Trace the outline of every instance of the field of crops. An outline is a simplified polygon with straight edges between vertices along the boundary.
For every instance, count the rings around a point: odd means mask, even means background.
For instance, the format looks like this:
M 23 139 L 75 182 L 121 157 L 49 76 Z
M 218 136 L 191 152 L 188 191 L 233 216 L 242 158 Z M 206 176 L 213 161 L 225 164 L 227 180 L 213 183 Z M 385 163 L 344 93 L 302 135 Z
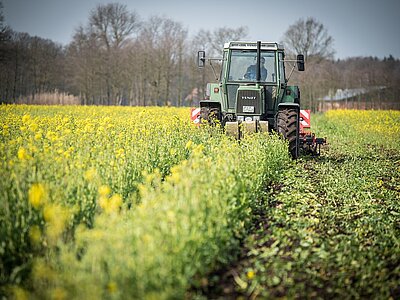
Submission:
M 400 136 L 400 113 L 392 111 L 331 111 L 312 120 L 317 133 L 328 138 L 329 144 L 320 157 L 304 157 L 296 161 L 290 159 L 284 142 L 274 135 L 260 134 L 252 135 L 238 142 L 226 136 L 217 128 L 198 128 L 189 122 L 189 110 L 185 108 L 62 107 L 0 106 L 0 296 L 12 296 L 17 299 L 190 299 L 238 297 L 251 298 L 317 298 L 398 298 L 400 294 L 400 210 L 399 206 Z

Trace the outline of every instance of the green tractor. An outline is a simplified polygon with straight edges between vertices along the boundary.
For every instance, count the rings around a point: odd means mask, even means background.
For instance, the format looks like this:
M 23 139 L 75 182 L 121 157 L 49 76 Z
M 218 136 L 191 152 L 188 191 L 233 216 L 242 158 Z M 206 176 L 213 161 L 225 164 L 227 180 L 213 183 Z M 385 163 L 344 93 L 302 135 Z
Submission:
M 199 119 L 200 123 L 221 124 L 225 129 L 226 133 L 234 136 L 238 139 L 249 133 L 274 131 L 279 133 L 288 141 L 290 154 L 294 159 L 299 156 L 300 149 L 304 148 L 319 154 L 321 144 L 325 144 L 325 139 L 316 138 L 314 134 L 300 130 L 301 123 L 300 112 L 300 91 L 298 86 L 288 85 L 288 81 L 295 67 L 300 71 L 305 71 L 304 56 L 299 53 L 296 60 L 286 60 L 284 49 L 279 43 L 259 42 L 229 42 L 224 45 L 223 58 L 206 58 L 205 51 L 198 51 L 198 67 L 203 68 L 208 60 L 216 75 L 212 60 L 218 60 L 222 62 L 221 74 L 218 83 L 211 83 L 207 84 L 205 100 L 200 101 L 200 108 Z M 285 70 L 285 62 L 294 63 L 288 77 Z

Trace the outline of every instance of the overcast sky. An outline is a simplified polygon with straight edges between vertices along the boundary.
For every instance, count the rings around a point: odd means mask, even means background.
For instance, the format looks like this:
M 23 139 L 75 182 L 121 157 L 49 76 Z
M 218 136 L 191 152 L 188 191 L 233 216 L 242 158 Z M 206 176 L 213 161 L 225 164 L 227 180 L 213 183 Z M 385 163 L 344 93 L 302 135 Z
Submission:
M 75 29 L 80 25 L 87 24 L 89 13 L 99 4 L 115 2 L 126 4 L 129 10 L 136 11 L 143 21 L 154 15 L 164 16 L 181 23 L 189 32 L 191 37 L 201 29 L 212 29 L 220 27 L 227 27 L 236 28 L 240 26 L 248 26 L 249 40 L 276 41 L 282 40 L 285 31 L 300 18 L 314 17 L 326 27 L 329 33 L 334 39 L 335 58 L 342 58 L 357 56 L 375 56 L 382 58 L 390 54 L 400 59 L 400 0 L 257 0 L 194 0 L 59 0 L 0 0 L 3 1 L 5 21 L 14 30 L 50 39 L 65 45 L 70 42 Z

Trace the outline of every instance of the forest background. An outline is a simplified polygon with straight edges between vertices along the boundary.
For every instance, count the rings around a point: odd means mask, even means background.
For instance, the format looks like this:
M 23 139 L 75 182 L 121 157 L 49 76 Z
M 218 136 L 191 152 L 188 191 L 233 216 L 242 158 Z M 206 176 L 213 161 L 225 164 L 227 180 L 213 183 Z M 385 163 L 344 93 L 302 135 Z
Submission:
M 7 25 L 0 1 L 0 103 L 57 104 L 155 106 L 168 105 L 179 106 L 196 106 L 203 97 L 206 83 L 216 80 L 211 68 L 199 70 L 196 64 L 197 50 L 205 50 L 209 57 L 221 56 L 224 43 L 231 40 L 247 40 L 248 29 L 242 26 L 237 28 L 220 27 L 210 31 L 202 29 L 190 38 L 184 25 L 164 16 L 153 16 L 143 21 L 135 11 L 129 11 L 125 5 L 115 3 L 97 6 L 89 14 L 87 23 L 76 28 L 72 41 L 66 47 L 51 40 L 15 31 Z M 372 57 L 351 57 L 344 59 L 334 59 L 334 39 L 323 25 L 311 16 L 305 20 L 300 19 L 288 28 L 281 40 L 290 55 L 300 51 L 306 56 L 306 72 L 294 73 L 291 79 L 291 83 L 300 85 L 302 93 L 302 107 L 311 109 L 315 111 L 338 107 L 369 109 L 400 109 L 400 60 L 390 55 L 384 58 Z

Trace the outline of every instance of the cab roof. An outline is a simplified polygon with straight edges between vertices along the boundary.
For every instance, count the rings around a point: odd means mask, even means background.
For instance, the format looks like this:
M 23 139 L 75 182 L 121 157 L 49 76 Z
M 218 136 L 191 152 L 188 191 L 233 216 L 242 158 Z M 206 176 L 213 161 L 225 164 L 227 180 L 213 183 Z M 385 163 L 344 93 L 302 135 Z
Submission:
M 224 44 L 224 49 L 243 49 L 256 50 L 257 48 L 257 42 L 236 41 L 232 41 Z M 266 50 L 284 50 L 284 49 L 283 45 L 273 42 L 262 42 L 261 45 L 261 49 Z

